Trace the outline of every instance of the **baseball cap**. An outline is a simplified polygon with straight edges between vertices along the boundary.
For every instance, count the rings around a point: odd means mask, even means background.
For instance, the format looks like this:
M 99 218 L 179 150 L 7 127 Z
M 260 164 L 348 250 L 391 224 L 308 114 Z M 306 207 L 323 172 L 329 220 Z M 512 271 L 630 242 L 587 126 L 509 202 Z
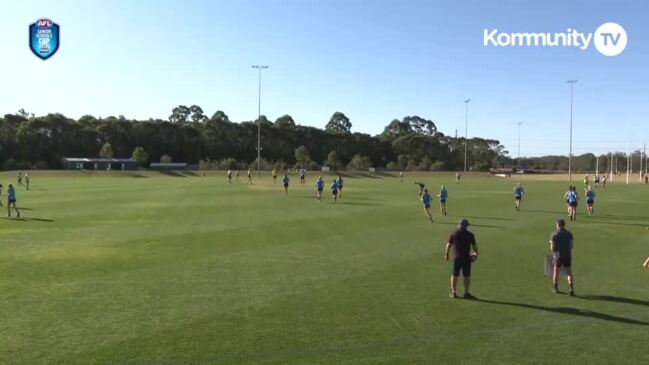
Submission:
M 460 220 L 458 224 L 459 227 L 464 227 L 464 228 L 470 225 L 470 224 L 468 220 L 463 218 L 463 219 Z

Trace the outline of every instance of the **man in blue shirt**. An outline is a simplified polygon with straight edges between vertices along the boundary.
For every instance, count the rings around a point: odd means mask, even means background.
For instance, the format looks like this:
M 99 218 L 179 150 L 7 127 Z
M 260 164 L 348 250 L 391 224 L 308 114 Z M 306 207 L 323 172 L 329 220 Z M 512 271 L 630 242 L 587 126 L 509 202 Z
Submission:
M 587 206 L 587 211 L 588 215 L 592 215 L 594 211 L 593 208 L 595 196 L 595 192 L 592 190 L 591 186 L 588 186 L 585 193 Z
M 441 187 L 440 194 L 436 196 L 438 196 L 440 200 L 440 209 L 441 215 L 446 216 L 447 216 L 446 203 L 448 196 L 448 192 L 444 184 Z
M 553 257 L 553 287 L 552 291 L 555 293 L 559 293 L 558 285 L 559 281 L 559 268 L 563 267 L 567 276 L 570 289 L 570 295 L 574 297 L 574 277 L 571 268 L 573 244 L 573 237 L 572 233 L 565 229 L 565 220 L 561 219 L 557 219 L 556 224 L 557 231 L 553 232 L 550 238 L 550 247 Z
M 514 192 L 515 202 L 515 208 L 518 212 L 520 210 L 520 206 L 522 198 L 524 194 L 524 190 L 520 183 L 521 182 L 518 182 Z
M 288 197 L 288 193 L 289 183 L 290 180 L 287 174 L 285 174 L 282 180 L 285 192 L 286 197 Z
M 337 201 L 338 196 L 339 192 L 339 188 L 338 181 L 334 179 L 333 182 L 330 187 L 332 192 L 332 197 L 335 204 Z
M 338 198 L 342 198 L 343 183 L 343 179 L 340 175 L 337 181 Z
M 8 210 L 8 217 L 11 217 L 11 207 L 13 206 L 16 212 L 18 218 L 20 218 L 20 213 L 16 205 L 16 196 L 15 189 L 12 184 L 9 184 L 7 194 L 8 198 L 8 202 L 7 206 Z
M 433 223 L 433 220 L 432 215 L 430 210 L 432 198 L 427 189 L 425 189 L 422 197 L 421 200 L 423 203 L 425 211 L 431 223 Z
M 316 182 L 317 196 L 318 202 L 321 202 L 321 198 L 322 192 L 324 188 L 324 181 L 322 178 L 322 176 L 319 176 Z

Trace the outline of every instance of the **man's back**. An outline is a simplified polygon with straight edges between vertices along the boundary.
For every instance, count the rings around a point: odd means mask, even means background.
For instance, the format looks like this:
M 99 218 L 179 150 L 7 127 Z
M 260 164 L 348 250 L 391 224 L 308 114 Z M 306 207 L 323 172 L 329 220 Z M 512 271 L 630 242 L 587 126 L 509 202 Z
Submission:
M 471 250 L 471 246 L 475 243 L 475 237 L 472 233 L 465 229 L 457 229 L 449 238 L 449 242 L 453 243 L 455 258 L 466 258 L 470 257 Z
M 573 241 L 573 237 L 572 233 L 567 230 L 562 228 L 557 230 L 553 233 L 551 237 L 551 241 L 554 242 L 555 246 L 556 252 L 559 252 L 560 257 L 571 257 Z

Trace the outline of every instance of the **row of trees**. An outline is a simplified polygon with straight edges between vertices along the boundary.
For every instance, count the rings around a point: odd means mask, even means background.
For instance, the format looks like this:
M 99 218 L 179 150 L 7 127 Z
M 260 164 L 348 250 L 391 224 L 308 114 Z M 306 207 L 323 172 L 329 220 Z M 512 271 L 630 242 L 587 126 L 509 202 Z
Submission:
M 118 117 L 98 118 L 86 115 L 76 120 L 68 118 L 60 113 L 37 117 L 22 110 L 15 114 L 8 114 L 0 119 L 0 164 L 4 169 L 21 168 L 60 168 L 62 157 L 83 157 L 112 156 L 121 158 L 132 157 L 141 163 L 161 160 L 162 156 L 174 156 L 172 160 L 211 167 L 256 165 L 257 121 L 261 127 L 262 167 L 300 165 L 312 168 L 324 165 L 337 169 L 346 168 L 362 169 L 372 167 L 411 170 L 457 170 L 463 168 L 464 154 L 464 139 L 447 136 L 437 130 L 433 121 L 416 116 L 407 116 L 400 120 L 392 120 L 381 134 L 375 136 L 351 131 L 352 123 L 344 113 L 334 112 L 324 129 L 299 125 L 290 115 L 284 115 L 272 122 L 262 115 L 259 120 L 234 123 L 223 111 L 216 111 L 209 119 L 197 105 L 187 107 L 182 105 L 173 109 L 168 120 L 152 119 L 141 121 Z M 513 164 L 503 146 L 496 140 L 473 138 L 469 140 L 468 163 L 470 169 L 482 171 Z
M 597 156 L 591 153 L 587 153 L 579 156 L 573 156 L 572 161 L 572 169 L 576 171 L 593 171 L 608 172 L 612 169 L 615 172 L 626 172 L 627 166 L 627 157 L 625 153 L 618 152 Z M 542 156 L 544 157 L 523 158 L 513 161 L 514 167 L 518 167 L 524 169 L 547 170 L 568 170 L 569 161 L 567 156 Z M 642 151 L 636 150 L 630 154 L 630 171 L 640 171 L 641 163 L 643 170 L 645 169 L 645 161 L 640 161 L 645 158 Z

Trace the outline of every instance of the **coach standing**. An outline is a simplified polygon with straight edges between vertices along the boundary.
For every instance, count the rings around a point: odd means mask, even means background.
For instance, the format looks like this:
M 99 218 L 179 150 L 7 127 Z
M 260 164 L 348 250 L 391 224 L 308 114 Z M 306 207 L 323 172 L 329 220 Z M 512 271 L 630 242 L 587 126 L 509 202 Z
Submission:
M 462 271 L 465 291 L 464 296 L 465 299 L 476 299 L 470 293 L 470 287 L 471 267 L 472 263 L 478 256 L 478 249 L 475 237 L 472 233 L 468 231 L 469 222 L 465 219 L 461 219 L 458 225 L 458 229 L 450 235 L 445 248 L 445 260 L 449 261 L 449 252 L 452 246 L 454 249 L 454 255 L 453 270 L 451 278 L 451 298 L 457 298 L 456 291 L 458 278 L 460 271 Z M 475 254 L 471 256 L 471 248 Z
M 571 268 L 572 259 L 573 239 L 572 233 L 565 229 L 565 220 L 561 219 L 556 219 L 556 226 L 557 230 L 551 235 L 550 242 L 550 246 L 553 256 L 553 293 L 559 293 L 558 287 L 560 267 L 563 267 L 567 276 L 568 282 L 570 289 L 570 296 L 574 296 L 574 279 Z

